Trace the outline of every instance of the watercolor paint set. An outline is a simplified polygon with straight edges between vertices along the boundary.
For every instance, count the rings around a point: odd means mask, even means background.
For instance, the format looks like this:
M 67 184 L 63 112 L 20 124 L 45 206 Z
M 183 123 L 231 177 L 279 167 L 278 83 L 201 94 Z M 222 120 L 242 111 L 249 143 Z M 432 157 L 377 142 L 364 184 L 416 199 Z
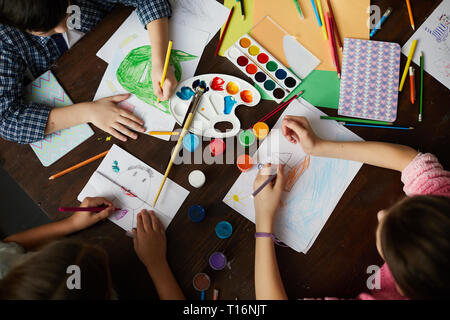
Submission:
M 195 90 L 199 85 L 206 86 L 206 91 L 201 98 L 199 107 L 189 130 L 192 133 L 202 136 L 214 138 L 225 138 L 232 137 L 238 134 L 241 128 L 241 124 L 235 113 L 236 108 L 242 105 L 248 107 L 254 107 L 261 101 L 261 96 L 257 89 L 253 87 L 250 83 L 236 77 L 222 74 L 207 74 L 194 77 L 181 82 L 176 89 L 176 93 L 170 100 L 170 110 L 177 123 L 181 125 L 186 115 L 190 103 L 194 95 Z M 223 122 L 230 123 L 233 127 L 225 132 L 223 132 L 216 128 L 216 125 Z
M 245 34 L 239 39 L 226 51 L 225 56 L 242 71 L 253 80 L 278 103 L 284 100 L 302 81 L 278 60 L 274 57 L 249 35 Z

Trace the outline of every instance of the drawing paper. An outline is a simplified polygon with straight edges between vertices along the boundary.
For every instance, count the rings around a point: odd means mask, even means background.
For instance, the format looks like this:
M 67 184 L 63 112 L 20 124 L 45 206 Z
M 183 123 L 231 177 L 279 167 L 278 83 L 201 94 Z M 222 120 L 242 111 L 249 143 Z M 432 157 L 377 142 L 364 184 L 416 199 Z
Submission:
M 420 78 L 420 53 L 423 52 L 424 56 L 424 70 L 431 74 L 435 78 L 449 89 L 450 89 L 450 8 L 450 0 L 443 0 L 440 4 L 402 48 L 402 53 L 407 57 L 413 40 L 418 40 L 416 50 L 413 59 L 417 66 L 416 73 Z
M 129 231 L 136 226 L 136 215 L 143 209 L 154 210 L 156 214 L 164 225 L 166 229 L 190 192 L 170 179 L 167 179 L 155 208 L 151 207 L 163 178 L 163 175 L 116 145 L 113 146 L 77 198 L 80 202 L 87 197 L 105 197 L 114 203 L 115 207 L 123 209 L 114 213 L 109 219 L 110 220 L 125 230 Z
M 43 165 L 47 167 L 55 162 L 75 148 L 94 134 L 93 130 L 86 124 L 81 124 L 76 126 L 53 133 L 45 136 L 43 140 L 30 144 L 31 147 Z M 33 102 L 45 105 L 54 108 L 68 106 L 73 104 L 70 98 L 65 92 L 51 71 L 48 71 L 32 82 L 25 90 L 24 97 L 27 102 Z
M 298 144 L 292 144 L 282 135 L 281 128 L 282 119 L 287 115 L 303 116 L 307 117 L 316 134 L 324 139 L 340 141 L 362 141 L 362 139 L 343 126 L 334 121 L 324 121 L 319 118 L 325 114 L 304 100 L 294 100 L 287 108 L 253 157 L 256 164 L 250 171 L 242 173 L 223 200 L 228 205 L 251 221 L 255 222 L 254 204 L 251 195 L 253 191 L 253 184 L 258 171 L 258 166 L 270 162 L 274 164 L 285 163 L 288 182 L 284 190 L 275 223 L 275 235 L 294 250 L 306 253 L 312 245 L 347 188 L 361 167 L 362 163 L 351 161 L 310 156 L 306 155 Z

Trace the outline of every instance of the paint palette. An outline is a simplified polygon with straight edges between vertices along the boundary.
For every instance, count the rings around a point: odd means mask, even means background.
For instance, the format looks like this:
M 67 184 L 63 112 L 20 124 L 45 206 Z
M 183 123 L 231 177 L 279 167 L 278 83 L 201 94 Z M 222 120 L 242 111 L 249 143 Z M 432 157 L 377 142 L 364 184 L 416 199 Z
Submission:
M 239 39 L 226 51 L 225 56 L 247 75 L 251 78 L 277 102 L 281 102 L 292 90 L 298 86 L 301 82 L 291 71 L 275 58 L 256 41 L 250 35 L 246 34 Z
M 222 74 L 207 74 L 194 77 L 181 82 L 176 89 L 176 93 L 170 100 L 170 110 L 177 123 L 181 125 L 184 120 L 196 88 L 203 82 L 207 85 L 206 91 L 203 95 L 189 131 L 195 134 L 207 137 L 216 138 L 226 138 L 234 136 L 238 134 L 241 128 L 241 124 L 235 113 L 236 108 L 241 105 L 252 107 L 256 106 L 261 100 L 261 95 L 252 85 L 247 82 L 236 77 Z M 230 123 L 233 127 L 225 132 L 223 132 L 215 128 L 217 124 L 223 122 Z

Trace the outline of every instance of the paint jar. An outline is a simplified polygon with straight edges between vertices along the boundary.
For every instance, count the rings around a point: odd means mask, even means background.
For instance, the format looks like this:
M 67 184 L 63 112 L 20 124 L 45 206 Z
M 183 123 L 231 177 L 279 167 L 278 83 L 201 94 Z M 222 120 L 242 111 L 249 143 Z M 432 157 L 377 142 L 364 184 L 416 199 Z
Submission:
M 248 147 L 252 145 L 255 142 L 256 138 L 252 130 L 245 130 L 241 132 L 239 136 L 239 140 L 240 144 L 244 147 Z
M 200 188 L 203 187 L 206 181 L 206 178 L 203 172 L 199 170 L 195 170 L 190 173 L 188 178 L 189 182 L 192 186 L 196 188 Z
M 193 281 L 193 285 L 194 289 L 198 291 L 203 292 L 209 289 L 210 285 L 210 277 L 205 273 L 198 273 L 194 276 Z
M 232 226 L 229 222 L 225 221 L 220 221 L 216 226 L 215 231 L 217 236 L 221 239 L 226 239 L 230 237 L 232 233 Z
M 216 138 L 217 139 L 213 139 L 209 145 L 210 153 L 211 151 L 212 156 L 218 156 L 223 154 L 225 150 L 225 143 L 222 139 Z
M 256 137 L 260 140 L 264 139 L 268 134 L 269 132 L 269 128 L 267 124 L 263 122 L 257 122 L 253 127 L 253 131 Z
M 184 137 L 183 141 L 183 145 L 186 150 L 190 152 L 194 152 L 197 148 L 199 145 L 199 139 L 196 135 L 189 133 Z
M 225 268 L 227 261 L 227 260 L 224 254 L 220 252 L 216 252 L 212 254 L 209 259 L 209 263 L 212 269 L 219 271 Z
M 190 207 L 188 211 L 188 215 L 191 221 L 196 222 L 200 222 L 205 218 L 206 214 L 205 215 L 205 210 L 202 206 L 198 205 L 194 205 Z
M 240 171 L 243 172 L 249 171 L 253 166 L 253 161 L 252 157 L 246 154 L 242 154 L 244 155 L 239 156 L 237 160 L 237 166 Z

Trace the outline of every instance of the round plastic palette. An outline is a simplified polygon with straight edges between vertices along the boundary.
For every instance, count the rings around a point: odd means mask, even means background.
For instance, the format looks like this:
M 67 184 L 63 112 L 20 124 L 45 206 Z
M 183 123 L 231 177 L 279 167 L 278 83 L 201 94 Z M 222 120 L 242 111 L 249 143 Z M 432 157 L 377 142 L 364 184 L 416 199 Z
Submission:
M 195 88 L 202 82 L 206 82 L 207 90 L 203 95 L 189 131 L 195 134 L 207 137 L 216 138 L 225 138 L 232 137 L 238 134 L 241 128 L 241 124 L 235 113 L 236 108 L 242 105 L 248 107 L 255 107 L 261 101 L 261 95 L 252 85 L 245 81 L 236 77 L 222 74 L 205 74 L 188 79 L 180 83 L 176 89 L 176 93 L 170 100 L 170 110 L 177 123 L 181 125 L 183 122 L 194 94 Z M 223 132 L 214 127 L 219 123 L 231 123 L 232 129 Z

